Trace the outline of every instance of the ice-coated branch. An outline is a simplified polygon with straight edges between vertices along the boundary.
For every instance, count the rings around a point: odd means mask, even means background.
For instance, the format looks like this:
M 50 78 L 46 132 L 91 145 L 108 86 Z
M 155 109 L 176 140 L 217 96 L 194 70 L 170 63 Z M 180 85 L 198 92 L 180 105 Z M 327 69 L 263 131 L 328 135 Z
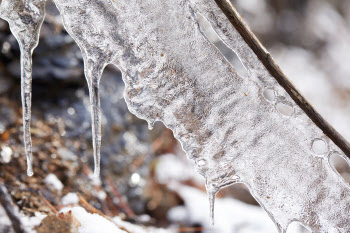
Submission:
M 267 70 L 286 91 L 290 96 L 308 116 L 324 133 L 326 135 L 343 151 L 346 156 L 350 158 L 350 145 L 348 141 L 341 135 L 319 114 L 290 81 L 284 73 L 277 64 L 271 55 L 261 43 L 258 39 L 249 28 L 245 22 L 242 17 L 231 3 L 227 0 L 215 0 L 216 3 L 226 16 L 229 21 L 235 28 L 249 47 L 251 48 L 258 58 L 263 64 Z
M 205 177 L 211 205 L 212 217 L 215 194 L 222 188 L 238 182 L 246 184 L 251 193 L 274 221 L 280 232 L 285 232 L 291 222 L 296 220 L 314 232 L 350 232 L 350 187 L 330 164 L 329 157 L 340 152 L 340 147 L 348 156 L 350 150 L 347 142 L 318 115 L 288 80 L 264 48 L 247 27 L 241 17 L 227 0 L 173 0 L 169 1 L 149 0 L 108 1 L 102 0 L 54 0 L 62 18 L 64 26 L 79 46 L 83 54 L 86 78 L 89 86 L 92 114 L 93 143 L 96 167 L 95 174 L 99 174 L 99 155 L 101 139 L 101 125 L 98 92 L 98 84 L 104 67 L 110 63 L 121 70 L 125 86 L 124 97 L 130 111 L 138 117 L 149 122 L 162 121 L 167 128 L 171 129 L 189 158 L 194 160 L 196 170 Z M 44 0 L 27 0 L 26 11 L 15 8 L 14 0 L 3 0 L 0 6 L 0 16 L 9 21 L 12 30 L 20 44 L 28 44 L 33 49 L 37 43 L 39 26 L 42 21 Z M 204 33 L 198 22 L 197 13 L 207 19 L 219 36 L 238 56 L 247 70 L 248 78 L 241 77 Z M 322 150 L 314 150 L 313 146 L 318 143 L 323 144 Z M 27 14 L 32 14 L 34 21 L 24 20 Z
M 13 228 L 16 233 L 24 233 L 26 232 L 18 216 L 17 215 L 16 210 L 15 210 L 10 197 L 2 181 L 0 179 L 0 203 L 3 207 L 11 222 Z

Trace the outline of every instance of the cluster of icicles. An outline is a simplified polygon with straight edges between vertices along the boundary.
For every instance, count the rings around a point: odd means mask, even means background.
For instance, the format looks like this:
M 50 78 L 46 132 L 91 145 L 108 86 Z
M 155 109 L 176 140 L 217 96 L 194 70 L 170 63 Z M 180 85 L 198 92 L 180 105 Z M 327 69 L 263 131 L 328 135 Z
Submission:
M 161 121 L 172 130 L 190 159 L 195 161 L 197 171 L 205 177 L 213 215 L 215 194 L 223 187 L 236 183 L 246 183 L 252 194 L 269 215 L 280 232 L 285 232 L 291 222 L 297 221 L 314 232 L 350 232 L 350 189 L 338 173 L 334 171 L 329 162 L 329 156 L 335 153 L 341 155 L 340 150 L 307 116 L 268 72 L 213 0 L 54 0 L 63 20 L 66 29 L 80 47 L 84 58 L 85 74 L 89 87 L 91 104 L 95 174 L 100 174 L 101 119 L 99 96 L 99 80 L 106 64 L 113 64 L 121 70 L 125 87 L 124 96 L 130 111 L 139 117 L 148 121 L 151 129 L 155 121 Z M 21 49 L 21 63 L 24 139 L 28 165 L 28 175 L 33 175 L 30 125 L 32 52 L 37 45 L 41 26 L 45 12 L 45 0 L 0 0 L 0 17 L 8 21 L 12 32 L 18 41 Z M 248 73 L 248 78 L 241 78 L 232 66 L 207 38 L 198 24 L 197 14 L 208 20 L 219 37 L 237 54 Z M 319 143 L 323 148 L 317 149 Z

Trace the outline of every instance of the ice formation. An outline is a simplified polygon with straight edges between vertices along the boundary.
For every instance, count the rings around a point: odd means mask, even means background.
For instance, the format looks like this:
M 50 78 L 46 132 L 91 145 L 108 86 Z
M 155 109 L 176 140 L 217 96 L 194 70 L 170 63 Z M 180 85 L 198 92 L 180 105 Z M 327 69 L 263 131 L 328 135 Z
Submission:
M 241 182 L 248 186 L 252 194 L 273 220 L 280 232 L 285 232 L 291 222 L 296 220 L 314 232 L 350 232 L 350 189 L 338 173 L 330 166 L 329 156 L 334 153 L 341 153 L 340 149 L 330 140 L 323 133 L 294 102 L 286 92 L 268 72 L 213 0 L 173 0 L 169 1 L 149 0 L 54 0 L 64 22 L 64 26 L 80 47 L 83 54 L 86 78 L 89 86 L 93 123 L 93 139 L 95 162 L 95 175 L 99 173 L 99 157 L 101 134 L 98 86 L 104 67 L 108 64 L 113 64 L 121 70 L 126 87 L 124 94 L 129 110 L 139 117 L 148 121 L 151 129 L 155 121 L 161 121 L 173 131 L 174 135 L 181 143 L 189 158 L 195 161 L 197 171 L 206 178 L 206 185 L 213 212 L 215 196 L 220 189 L 228 185 Z M 17 35 L 22 47 L 30 47 L 30 53 L 35 46 L 28 46 L 28 40 L 38 33 L 38 29 L 44 13 L 42 1 L 23 1 L 3 0 L 0 7 L 0 16 L 8 20 L 16 36 L 15 26 L 26 25 L 24 41 Z M 196 14 L 199 14 L 208 20 L 218 35 L 230 48 L 236 52 L 249 74 L 249 78 L 241 78 L 231 65 L 211 42 L 205 36 L 197 21 Z M 29 89 L 24 86 L 24 100 L 25 131 L 29 125 Z M 24 49 L 22 57 L 24 69 L 22 80 L 28 80 L 30 63 L 29 51 Z M 26 138 L 26 146 L 29 147 L 29 133 Z M 19 17 L 24 11 L 26 17 Z
M 32 80 L 32 54 L 34 49 L 38 43 L 40 30 L 45 14 L 45 5 L 46 1 L 42 0 L 0 0 L 0 17 L 8 21 L 12 33 L 16 38 L 19 44 L 21 53 L 21 83 L 22 103 L 23 125 L 23 135 L 25 148 L 25 152 L 27 157 L 27 173 L 30 177 L 33 175 L 32 162 L 32 147 L 30 131 L 31 110 Z

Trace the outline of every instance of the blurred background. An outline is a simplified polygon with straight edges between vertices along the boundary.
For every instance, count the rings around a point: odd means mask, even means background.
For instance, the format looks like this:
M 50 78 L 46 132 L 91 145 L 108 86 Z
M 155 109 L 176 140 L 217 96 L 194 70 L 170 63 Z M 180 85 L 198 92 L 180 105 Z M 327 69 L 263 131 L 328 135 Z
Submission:
M 34 158 L 34 177 L 26 176 L 26 163 L 23 146 L 20 89 L 19 48 L 5 21 L 0 21 L 0 178 L 5 184 L 15 203 L 27 219 L 33 222 L 35 217 L 53 214 L 62 208 L 78 203 L 93 212 L 97 210 L 110 217 L 118 216 L 122 219 L 137 225 L 145 226 L 146 232 L 154 232 L 161 227 L 166 232 L 200 232 L 265 233 L 277 232 L 273 223 L 250 194 L 246 186 L 239 184 L 220 191 L 215 208 L 215 227 L 209 226 L 209 207 L 203 178 L 194 172 L 193 165 L 187 158 L 170 131 L 158 122 L 152 131 L 148 130 L 146 122 L 137 118 L 128 112 L 122 94 L 124 87 L 120 72 L 112 66 L 105 68 L 101 83 L 101 104 L 103 116 L 102 157 L 101 178 L 97 179 L 92 176 L 93 165 L 89 100 L 80 50 L 64 29 L 57 10 L 52 2 L 48 1 L 46 18 L 41 31 L 40 42 L 34 53 L 33 72 L 32 134 Z M 344 0 L 233 0 L 232 2 L 253 31 L 270 52 L 282 69 L 306 98 L 346 139 L 350 139 L 350 1 Z M 246 72 L 235 54 L 222 43 L 205 20 L 201 17 L 200 24 L 210 40 L 217 46 L 242 76 L 246 76 Z M 346 181 L 350 181 L 350 173 L 347 165 L 342 159 L 334 158 L 331 162 Z M 0 232 L 11 232 L 10 223 L 0 206 Z M 309 232 L 298 224 L 292 224 L 288 232 Z M 49 232 L 42 227 L 37 227 L 36 232 Z

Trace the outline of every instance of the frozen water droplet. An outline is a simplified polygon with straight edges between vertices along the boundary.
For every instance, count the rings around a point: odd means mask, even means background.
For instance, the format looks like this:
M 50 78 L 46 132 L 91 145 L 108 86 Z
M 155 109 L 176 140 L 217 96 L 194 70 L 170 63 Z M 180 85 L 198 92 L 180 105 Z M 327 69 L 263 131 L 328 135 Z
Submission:
M 27 175 L 29 176 L 33 176 L 34 173 L 33 172 L 32 164 L 31 163 L 27 163 Z
M 328 151 L 328 146 L 326 141 L 322 139 L 317 139 L 313 140 L 311 149 L 312 149 L 313 152 L 318 155 L 323 155 L 327 153 Z
M 155 121 L 148 121 L 148 129 L 151 130 L 154 128 Z
M 271 88 L 267 88 L 263 91 L 263 95 L 266 100 L 270 102 L 271 102 L 275 101 L 276 95 L 275 91 Z
M 278 102 L 276 105 L 276 110 L 281 114 L 285 116 L 292 116 L 293 112 L 294 114 L 294 109 L 292 104 L 288 102 Z

